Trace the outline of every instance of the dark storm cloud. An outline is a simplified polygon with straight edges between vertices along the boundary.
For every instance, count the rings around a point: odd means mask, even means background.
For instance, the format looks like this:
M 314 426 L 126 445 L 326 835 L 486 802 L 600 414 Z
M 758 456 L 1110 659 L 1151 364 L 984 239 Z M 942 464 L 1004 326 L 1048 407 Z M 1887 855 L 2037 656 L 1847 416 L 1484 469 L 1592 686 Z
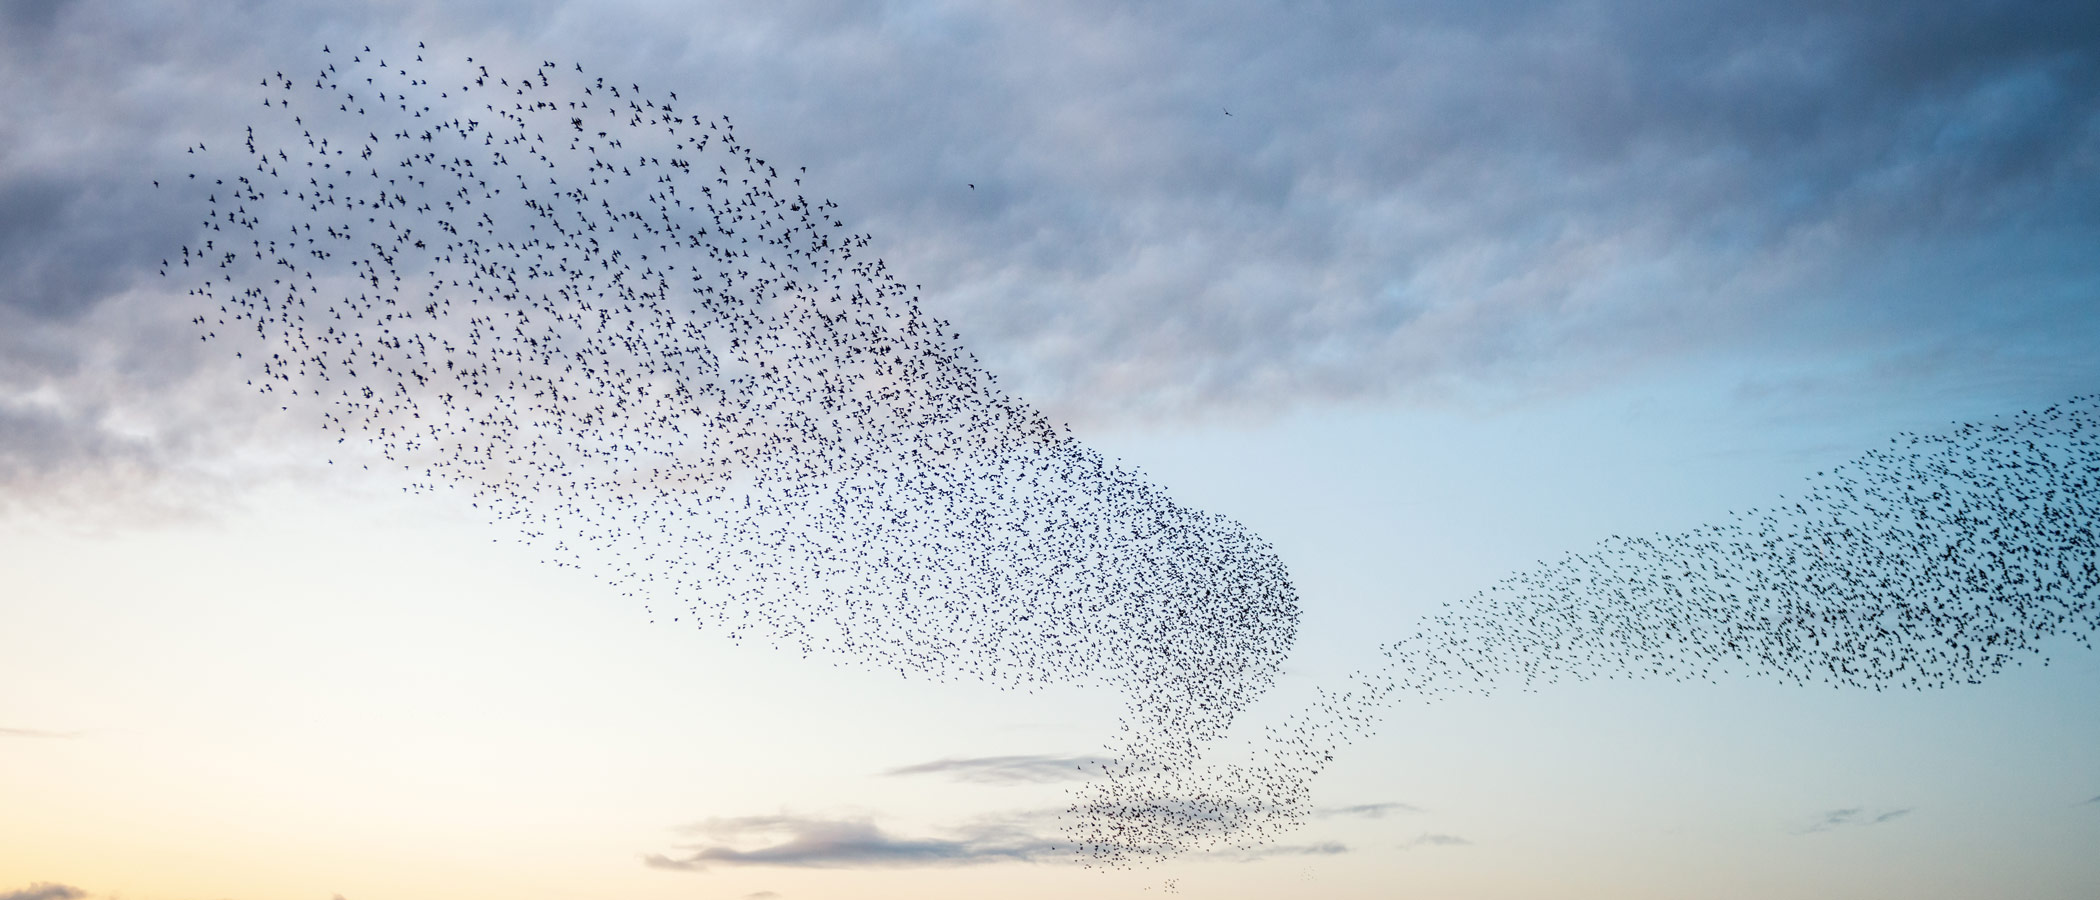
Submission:
M 1089 757 L 1071 757 L 1040 755 L 1014 755 L 955 759 L 944 759 L 886 770 L 883 774 L 889 776 L 930 775 L 944 775 L 955 781 L 985 784 L 1008 784 L 1041 783 L 1085 779 L 1089 773 L 1098 771 L 1102 761 Z
M 0 900 L 78 900 L 88 896 L 86 892 L 76 887 L 56 883 L 40 882 L 22 888 L 0 893 Z
M 699 871 L 714 866 L 763 866 L 793 868 L 879 868 L 950 867 L 1009 862 L 1028 862 L 1058 854 L 1053 842 L 1011 823 L 984 822 L 950 830 L 950 838 L 905 838 L 888 833 L 867 819 L 831 819 L 783 815 L 714 819 L 687 830 L 719 842 L 695 845 L 675 855 L 647 854 L 643 863 L 654 868 Z

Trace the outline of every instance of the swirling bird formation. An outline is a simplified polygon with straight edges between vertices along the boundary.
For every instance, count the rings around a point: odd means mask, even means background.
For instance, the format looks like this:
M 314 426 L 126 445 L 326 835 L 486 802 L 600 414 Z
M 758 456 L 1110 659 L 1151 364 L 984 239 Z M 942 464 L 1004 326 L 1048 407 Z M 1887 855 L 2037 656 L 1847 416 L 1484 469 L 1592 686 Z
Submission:
M 655 620 L 690 623 L 802 653 L 937 679 L 979 679 L 1014 688 L 1093 678 L 1125 689 L 1128 733 L 1153 756 L 1190 758 L 1271 682 L 1294 637 L 1299 612 L 1291 580 L 1270 546 L 1236 522 L 1184 506 L 998 389 L 947 323 L 931 317 L 827 201 L 805 195 L 800 178 L 741 143 L 730 120 L 684 115 L 674 97 L 584 76 L 580 65 L 439 67 L 416 50 L 386 53 L 328 48 L 316 72 L 261 80 L 263 121 L 243 134 L 235 169 L 183 181 L 201 195 L 203 236 L 168 265 L 199 276 L 200 338 L 237 343 L 259 391 L 315 417 L 342 442 L 364 441 L 425 491 L 450 486 L 545 549 L 551 562 L 590 570 L 639 600 Z
M 1729 673 L 1873 689 L 1938 687 L 1981 679 L 2061 638 L 2087 644 L 2100 622 L 2100 551 L 2093 530 L 2100 453 L 2092 398 L 1936 435 L 1913 435 L 1816 478 L 1802 499 L 1678 535 L 1618 538 L 1514 576 L 1447 610 L 1306 710 L 1275 726 L 1244 765 L 1210 759 L 1226 729 L 1272 682 L 1294 639 L 1299 607 L 1287 570 L 1268 544 L 1236 522 L 1184 506 L 1011 397 L 844 222 L 837 208 L 739 140 L 730 121 L 680 113 L 675 97 L 587 76 L 580 65 L 424 62 L 422 46 L 396 54 L 329 49 L 311 76 L 262 78 L 263 121 L 246 129 L 234 168 L 181 182 L 202 196 L 201 237 L 163 268 L 195 275 L 200 339 L 235 342 L 258 390 L 398 466 L 419 491 L 451 486 L 563 564 L 588 569 L 637 599 L 652 617 L 898 673 L 1017 687 L 1092 679 L 1118 686 L 1128 698 L 1125 735 L 1098 776 L 1076 789 L 1066 834 L 1087 863 L 1128 866 L 1224 843 L 1252 846 L 1292 828 L 1309 813 L 1309 784 L 1343 746 L 1372 732 L 1391 703 L 1596 678 L 1714 679 Z
M 2100 399 L 2091 396 L 1982 423 L 1956 424 L 1944 433 L 1899 435 L 1889 445 L 1812 476 L 1803 496 L 1679 534 L 1618 537 L 1509 577 L 1432 618 L 1418 631 L 1383 648 L 1381 665 L 1351 673 L 1341 689 L 1323 689 L 1312 706 L 1269 728 L 1253 763 L 1190 768 L 1172 760 L 1115 767 L 1080 791 L 1087 840 L 1118 862 L 1155 860 L 1216 843 L 1259 844 L 1300 823 L 1310 812 L 1310 782 L 1344 747 L 1373 733 L 1394 702 L 1534 689 L 1566 680 L 1768 678 L 1801 685 L 1865 690 L 1923 690 L 1970 684 L 2032 659 L 2047 665 L 2049 647 L 2091 649 L 2100 614 Z

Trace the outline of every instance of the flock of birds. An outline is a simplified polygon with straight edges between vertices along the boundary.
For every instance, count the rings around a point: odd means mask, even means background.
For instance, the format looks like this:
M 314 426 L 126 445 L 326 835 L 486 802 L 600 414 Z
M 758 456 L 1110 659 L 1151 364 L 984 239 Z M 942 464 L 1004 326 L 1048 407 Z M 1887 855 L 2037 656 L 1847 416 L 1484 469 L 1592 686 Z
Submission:
M 1015 688 L 1086 679 L 1116 685 L 1129 699 L 1115 763 L 1076 791 L 1066 834 L 1088 864 L 1128 865 L 1228 843 L 1251 846 L 1292 827 L 1308 813 L 1309 784 L 1340 747 L 1368 733 L 1391 700 L 1594 677 L 1712 678 L 1727 670 L 1877 688 L 1933 686 L 1982 678 L 2059 632 L 2088 641 L 2095 628 L 2094 403 L 2085 399 L 2011 421 L 1925 437 L 1827 474 L 1802 502 L 1674 537 L 1618 540 L 1498 584 L 1386 650 L 1385 662 L 1277 728 L 1244 766 L 1206 761 L 1237 716 L 1271 685 L 1295 638 L 1299 605 L 1287 571 L 1269 544 L 1233 520 L 1186 507 L 1008 395 L 837 213 L 736 137 L 731 121 L 679 112 L 676 97 L 586 75 L 580 65 L 425 62 L 422 45 L 396 53 L 325 47 L 312 74 L 261 79 L 263 121 L 242 135 L 235 166 L 186 179 L 203 206 L 199 237 L 162 269 L 194 277 L 200 339 L 234 342 L 257 390 L 399 467 L 417 491 L 453 487 L 561 564 L 586 568 L 640 601 L 653 620 L 693 624 L 801 653 L 935 679 L 977 679 Z
M 1411 636 L 1383 647 L 1380 665 L 1354 672 L 1308 707 L 1267 729 L 1247 764 L 1124 761 L 1082 788 L 1082 838 L 1136 860 L 1164 858 L 1197 846 L 1265 843 L 1309 816 L 1311 780 L 1346 746 L 1371 734 L 1394 702 L 1532 689 L 1566 680 L 1770 678 L 1807 686 L 1875 690 L 1927 690 L 1972 683 L 2042 655 L 2049 645 L 2092 647 L 2100 616 L 2100 399 L 2087 395 L 2041 410 L 1892 439 L 1891 445 L 1810 477 L 1803 496 L 1674 535 L 1616 537 L 1504 579 L 1433 617 Z
M 844 223 L 832 202 L 806 196 L 800 178 L 740 142 L 729 119 L 684 115 L 672 94 L 656 96 L 549 62 L 514 70 L 473 62 L 443 74 L 416 49 L 396 55 L 329 47 L 313 74 L 262 80 L 264 122 L 247 128 L 236 168 L 199 182 L 203 236 L 166 265 L 199 276 L 200 338 L 237 341 L 258 390 L 315 416 L 338 440 L 366 442 L 423 491 L 449 485 L 544 549 L 553 563 L 587 568 L 639 599 L 655 621 L 690 623 L 799 652 L 939 679 L 977 679 L 1012 687 L 1094 678 L 1126 689 L 1125 729 L 1150 756 L 1190 758 L 1269 685 L 1292 644 L 1299 614 L 1294 589 L 1272 547 L 1236 522 L 1184 506 L 1009 396 Z

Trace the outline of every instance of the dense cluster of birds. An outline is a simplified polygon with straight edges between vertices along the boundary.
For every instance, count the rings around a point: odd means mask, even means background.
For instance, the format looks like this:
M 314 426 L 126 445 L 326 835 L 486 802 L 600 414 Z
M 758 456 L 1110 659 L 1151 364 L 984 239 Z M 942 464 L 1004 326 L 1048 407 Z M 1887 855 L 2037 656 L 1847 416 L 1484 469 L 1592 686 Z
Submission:
M 1066 834 L 1088 864 L 1127 866 L 1226 843 L 1251 847 L 1297 825 L 1309 812 L 1309 784 L 1343 746 L 1370 733 L 1390 703 L 1602 677 L 1716 678 L 1731 672 L 1877 689 L 1932 687 L 1981 679 L 2062 634 L 2089 644 L 2096 625 L 2094 404 L 2090 399 L 1940 435 L 1915 435 L 1819 477 L 1802 500 L 1676 536 L 1617 539 L 1516 576 L 1448 610 L 1313 706 L 1275 727 L 1245 764 L 1217 763 L 1214 751 L 1237 716 L 1272 684 L 1298 626 L 1296 591 L 1272 547 L 1235 521 L 1184 506 L 1009 395 L 844 222 L 835 203 L 805 196 L 800 168 L 785 172 L 739 140 L 730 120 L 682 113 L 675 97 L 586 75 L 580 65 L 426 62 L 422 45 L 396 53 L 326 47 L 312 74 L 261 79 L 263 120 L 240 136 L 236 165 L 184 180 L 205 207 L 198 238 L 162 269 L 195 277 L 200 339 L 233 342 L 258 391 L 319 421 L 353 459 L 387 460 L 418 490 L 455 489 L 559 563 L 588 569 L 637 599 L 654 621 L 689 623 L 809 655 L 936 679 L 979 679 L 1018 689 L 1081 679 L 1115 684 L 1130 699 L 1113 762 L 1076 790 Z
M 1151 755 L 1190 756 L 1270 683 L 1290 648 L 1299 616 L 1293 585 L 1271 546 L 1238 523 L 1182 505 L 1000 390 L 946 322 L 932 318 L 828 201 L 805 195 L 801 175 L 753 152 L 727 119 L 686 115 L 675 98 L 585 75 L 580 64 L 438 66 L 420 46 L 402 53 L 327 47 L 315 72 L 261 79 L 263 121 L 241 135 L 234 168 L 184 179 L 204 206 L 201 238 L 164 265 L 198 277 L 199 337 L 233 342 L 257 389 L 390 464 L 418 490 L 452 489 L 543 548 L 551 561 L 592 571 L 637 598 L 655 621 L 689 623 L 801 653 L 937 679 L 979 679 L 1010 687 L 1093 679 L 1125 689 L 1127 733 Z
M 1973 683 L 2031 659 L 2047 664 L 2049 646 L 2092 648 L 2100 612 L 2100 397 L 2079 397 L 2046 409 L 1954 426 L 1944 433 L 1900 435 L 1888 446 L 1812 476 L 1803 496 L 1678 534 L 1618 537 L 1506 578 L 1425 622 L 1421 630 L 1383 648 L 1380 665 L 1354 672 L 1303 711 L 1270 728 L 1246 764 L 1120 764 L 1081 791 L 1093 842 L 1134 859 L 1156 859 L 1221 842 L 1257 845 L 1298 824 L 1311 812 L 1309 784 L 1343 747 L 1370 735 L 1396 700 L 1424 701 L 1594 679 L 1663 679 L 1716 682 L 1723 677 L 1762 677 L 1808 686 L 1874 690 L 1926 690 Z

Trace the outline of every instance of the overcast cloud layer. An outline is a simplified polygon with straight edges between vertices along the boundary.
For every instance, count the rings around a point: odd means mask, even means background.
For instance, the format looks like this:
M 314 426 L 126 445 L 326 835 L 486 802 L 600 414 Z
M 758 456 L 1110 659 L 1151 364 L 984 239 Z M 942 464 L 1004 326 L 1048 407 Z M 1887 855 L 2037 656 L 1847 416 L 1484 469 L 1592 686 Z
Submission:
M 188 490 L 257 469 L 225 462 L 280 427 L 180 330 L 186 300 L 155 274 L 196 224 L 150 182 L 183 176 L 187 145 L 238 139 L 259 76 L 311 69 L 322 44 L 429 42 L 431 53 L 582 63 L 611 78 L 679 92 L 688 109 L 728 114 L 765 155 L 809 169 L 809 188 L 840 200 L 845 218 L 1021 393 L 1064 418 L 1230 417 L 1333 402 L 1424 402 L 1534 396 L 1721 359 L 1957 382 L 2008 376 L 2067 394 L 2089 386 L 2100 315 L 2100 10 L 2084 3 L 1725 3 L 1104 4 L 453 4 L 258 4 L 203 7 L 37 0 L 5 7 L 0 72 L 11 101 L 0 112 L 0 495 L 60 496 L 83 475 L 136 492 L 175 468 Z

